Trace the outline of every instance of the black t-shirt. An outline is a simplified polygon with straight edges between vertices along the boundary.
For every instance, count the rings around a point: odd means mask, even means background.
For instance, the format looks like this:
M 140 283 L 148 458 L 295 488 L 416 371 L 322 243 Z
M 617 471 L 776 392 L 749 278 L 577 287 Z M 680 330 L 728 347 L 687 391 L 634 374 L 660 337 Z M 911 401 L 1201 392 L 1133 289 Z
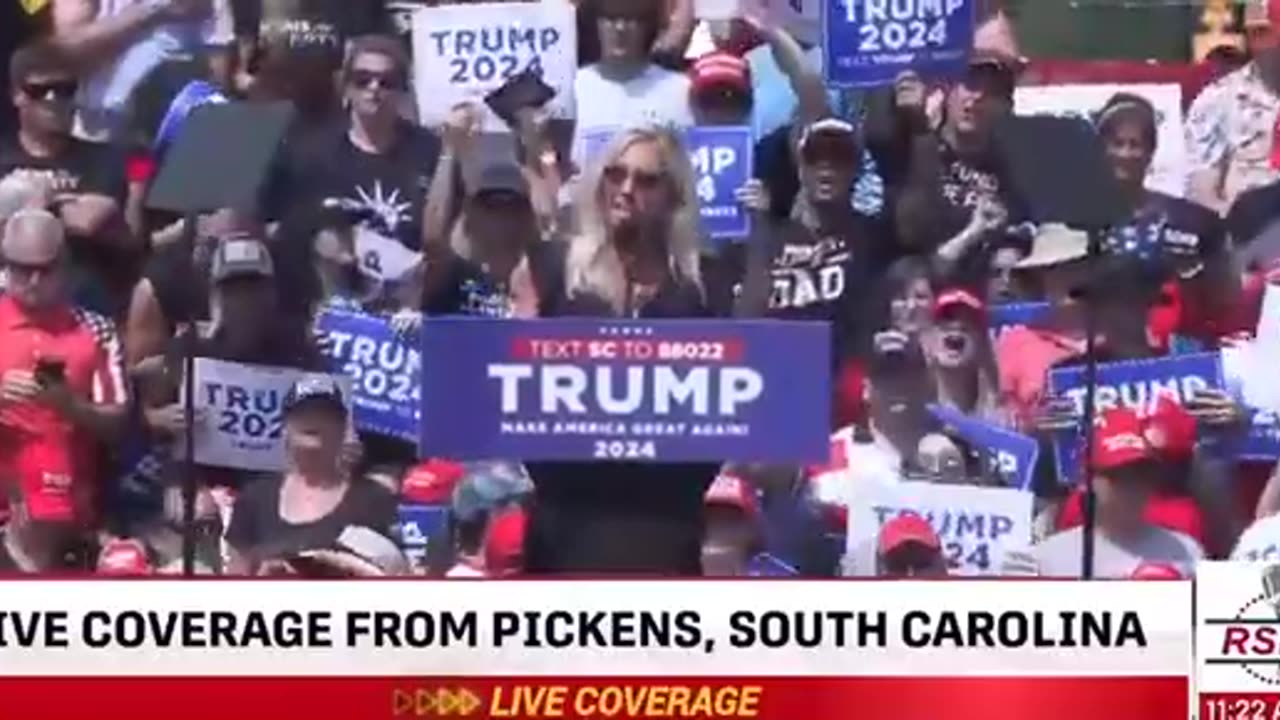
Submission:
M 234 548 L 258 561 L 302 551 L 329 548 L 347 526 L 361 526 L 389 534 L 396 517 L 397 499 L 384 487 L 365 480 L 352 481 L 339 505 L 329 514 L 313 522 L 298 524 L 289 523 L 282 518 L 280 505 L 283 476 L 262 479 L 248 486 L 236 500 L 226 538 Z
M 52 181 L 55 193 L 104 195 L 123 203 L 127 190 L 124 158 L 114 147 L 72 138 L 64 152 L 54 158 L 33 157 L 15 138 L 0 144 L 0 177 L 16 170 L 29 170 L 46 176 Z
M 862 346 L 874 299 L 868 291 L 892 258 L 883 228 L 870 218 L 851 212 L 845 226 L 821 235 L 794 221 L 787 220 L 772 224 L 748 253 L 739 314 L 791 320 L 816 320 L 831 322 L 833 358 L 838 360 L 855 354 Z
M 641 463 L 547 462 L 526 465 L 535 486 L 535 503 L 526 537 L 526 571 L 533 573 L 615 573 L 669 575 L 698 575 L 701 571 L 701 557 L 703 496 L 718 472 L 719 465 L 706 463 L 645 464 Z M 547 249 L 554 259 L 534 268 L 544 316 L 611 316 L 603 302 L 584 297 L 568 298 L 564 288 L 563 246 L 553 242 Z M 643 318 L 702 318 L 712 313 L 698 288 L 672 282 L 664 287 L 635 314 Z
M 429 188 L 441 150 L 440 139 L 425 129 L 404 121 L 396 145 L 384 154 L 370 154 L 355 147 L 349 139 L 347 125 L 343 123 L 298 141 L 297 147 L 290 149 L 292 167 L 287 172 L 294 187 L 289 205 L 299 202 L 333 204 L 364 217 L 362 225 L 385 236 L 397 239 L 408 248 L 417 249 L 421 246 L 422 216 Z

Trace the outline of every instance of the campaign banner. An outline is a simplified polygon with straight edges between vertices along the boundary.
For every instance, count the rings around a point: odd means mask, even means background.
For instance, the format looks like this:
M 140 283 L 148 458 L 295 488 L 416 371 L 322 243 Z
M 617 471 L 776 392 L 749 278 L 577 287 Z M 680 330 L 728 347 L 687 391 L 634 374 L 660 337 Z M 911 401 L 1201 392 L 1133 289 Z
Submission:
M 1037 440 L 1000 426 L 941 405 L 930 405 L 929 410 L 938 421 L 955 432 L 957 436 L 972 447 L 981 451 L 987 459 L 991 472 L 1009 486 L 1024 490 L 1031 488 L 1040 451 L 1040 446 Z
M 422 354 L 433 361 L 423 376 L 420 454 L 452 459 L 520 458 L 524 460 L 703 461 L 817 462 L 828 458 L 831 381 L 828 357 L 831 331 L 826 323 L 767 321 L 673 320 L 499 320 L 443 317 L 424 324 Z
M 194 364 L 195 410 L 205 418 L 195 428 L 195 462 L 202 465 L 254 471 L 281 471 L 285 465 L 283 438 L 283 401 L 298 379 L 309 374 L 297 369 L 243 364 L 197 357 Z M 350 397 L 349 382 L 335 376 L 346 392 Z
M 1015 107 L 1019 115 L 1034 115 L 1047 114 L 1065 117 L 1078 117 L 1092 124 L 1109 99 L 1119 92 L 1135 94 L 1149 101 L 1155 109 L 1157 125 L 1156 150 L 1144 184 L 1150 189 L 1176 197 L 1184 196 L 1189 171 L 1183 125 L 1182 87 L 1176 83 L 1112 83 L 1108 84 L 1062 84 L 1018 87 L 1015 91 Z
M 1156 359 L 1099 364 L 1097 371 L 1096 408 L 1098 413 L 1117 407 L 1129 407 L 1144 417 L 1152 413 L 1160 399 L 1166 396 L 1183 405 L 1199 390 L 1224 388 L 1222 361 L 1216 352 L 1194 355 L 1167 356 Z M 1071 366 L 1051 370 L 1049 374 L 1049 392 L 1072 401 L 1077 416 L 1083 418 L 1086 387 L 1084 366 Z M 1055 459 L 1060 481 L 1070 483 L 1078 479 L 1084 427 L 1073 432 L 1061 433 L 1055 441 Z
M 426 574 L 429 569 L 429 560 L 432 542 L 449 542 L 448 526 L 449 506 L 403 503 L 398 506 L 397 517 L 397 529 L 401 547 L 414 573 L 420 575 Z
M 322 346 L 334 372 L 346 375 L 352 382 L 355 426 L 360 430 L 415 443 L 418 435 L 422 359 L 419 350 L 393 329 L 387 319 L 348 311 L 326 310 L 317 319 L 315 331 L 326 339 Z
M 454 106 L 466 101 L 477 102 L 486 110 L 485 128 L 502 131 L 507 125 L 483 103 L 484 98 L 516 75 L 530 70 L 541 75 L 544 82 L 557 92 L 547 106 L 553 117 L 568 118 L 575 116 L 573 88 L 578 67 L 575 7 L 564 0 L 544 0 L 534 3 L 470 3 L 416 8 L 413 19 L 414 82 L 420 122 L 426 125 L 441 125 Z
M 849 568 L 855 576 L 875 576 L 877 539 L 883 524 L 905 513 L 915 513 L 928 520 L 939 537 L 951 574 L 963 576 L 999 575 L 1007 552 L 1024 548 L 1032 543 L 1033 494 L 1014 489 L 912 482 L 892 484 L 868 482 L 856 485 L 849 508 L 847 542 Z
M 974 0 L 825 0 L 823 32 L 823 65 L 828 85 L 840 87 L 869 87 L 889 85 L 901 71 L 913 70 L 926 77 L 956 74 L 963 69 L 972 46 L 975 29 Z
M 736 200 L 736 191 L 751 179 L 753 166 L 753 136 L 750 127 L 694 127 L 686 132 L 685 141 L 697 178 L 696 187 L 699 200 L 703 232 L 711 238 L 744 238 L 751 233 L 751 213 Z
M 1046 302 L 1029 302 L 1025 303 L 1013 303 L 993 305 L 988 308 L 988 325 L 993 338 L 998 337 L 1009 329 L 1021 326 L 1033 326 L 1043 321 L 1050 313 L 1052 306 Z

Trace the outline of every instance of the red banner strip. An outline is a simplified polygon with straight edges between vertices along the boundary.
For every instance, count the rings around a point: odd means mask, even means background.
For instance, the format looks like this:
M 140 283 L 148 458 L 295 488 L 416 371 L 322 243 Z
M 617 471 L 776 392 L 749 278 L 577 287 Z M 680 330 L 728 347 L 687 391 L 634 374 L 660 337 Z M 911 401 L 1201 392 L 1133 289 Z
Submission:
M 765 720 L 847 720 L 962 720 L 969 717 L 984 720 L 1101 720 L 1120 716 L 1128 720 L 1169 720 L 1189 717 L 1189 687 L 1187 678 L 875 678 L 819 679 L 661 678 L 627 679 L 541 678 L 515 679 L 434 678 L 426 679 L 286 678 L 180 679 L 176 678 L 0 679 L 0 717 L 75 717 L 129 720 L 225 720 L 229 718 L 304 717 L 308 720 L 378 720 L 384 718 L 759 718 Z

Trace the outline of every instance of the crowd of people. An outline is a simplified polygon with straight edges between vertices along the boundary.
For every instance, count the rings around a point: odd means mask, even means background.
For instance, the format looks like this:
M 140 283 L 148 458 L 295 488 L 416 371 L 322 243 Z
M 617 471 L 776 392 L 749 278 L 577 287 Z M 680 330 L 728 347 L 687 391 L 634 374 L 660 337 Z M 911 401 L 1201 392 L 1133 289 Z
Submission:
M 394 10 L 375 0 L 0 0 L 0 46 L 7 58 L 5 108 L 0 109 L 0 483 L 5 488 L 0 572 L 178 573 L 189 532 L 183 490 L 194 472 L 197 571 L 235 575 L 504 577 L 516 574 L 943 576 L 957 569 L 938 528 L 916 513 L 888 519 L 875 535 L 872 566 L 849 562 L 850 504 L 868 482 L 1007 486 L 982 453 L 930 410 L 939 406 L 1037 440 L 1045 448 L 1030 484 L 1034 536 L 989 572 L 1080 578 L 1084 533 L 1092 533 L 1092 577 L 1188 577 L 1200 557 L 1261 556 L 1280 545 L 1280 485 L 1271 460 L 1222 454 L 1223 440 L 1247 433 L 1258 411 L 1229 389 L 1209 388 L 1146 412 L 1115 407 L 1098 414 L 1087 478 L 1059 476 L 1050 448 L 1063 431 L 1083 432 L 1080 407 L 1050 390 L 1049 370 L 1083 363 L 1089 347 L 1103 363 L 1221 350 L 1254 335 L 1280 255 L 1274 231 L 1280 215 L 1280 3 L 1271 2 L 1273 25 L 1250 36 L 1250 55 L 1189 101 L 1185 198 L 1147 189 L 1162 116 L 1141 94 L 1117 93 L 1091 118 L 1128 217 L 1108 230 L 1095 257 L 1090 233 L 1058 222 L 1034 222 L 998 150 L 1024 66 L 1012 20 L 994 3 L 979 3 L 979 33 L 962 75 L 946 80 L 903 71 L 891 86 L 851 93 L 824 86 L 819 48 L 750 2 L 736 21 L 698 21 L 692 0 L 578 0 L 576 112 L 570 123 L 528 103 L 513 112 L 508 152 L 493 153 L 480 104 L 459 103 L 437 127 L 418 124 L 412 51 Z M 822 466 L 699 463 L 459 461 L 420 457 L 412 442 L 351 428 L 352 401 L 331 377 L 318 315 L 334 307 L 386 318 L 408 338 L 437 317 L 763 318 L 823 321 L 831 326 L 832 461 Z M 148 207 L 147 193 L 166 157 L 156 134 L 175 96 L 195 80 L 227 100 L 290 102 L 294 112 L 254 207 L 229 207 L 188 219 Z M 184 354 L 305 371 L 282 404 L 285 469 L 275 473 L 186 463 L 186 424 L 210 422 L 183 403 Z M 753 220 L 749 237 L 711 243 L 700 228 L 696 177 L 680 131 L 695 126 L 750 126 L 755 144 L 753 175 L 734 195 Z M 355 238 L 368 231 L 421 257 L 395 282 L 365 271 Z M 419 563 L 406 560 L 403 507 L 439 507 L 448 519 Z M 1012 303 L 1046 303 L 1038 318 L 993 332 L 992 317 Z M 606 146 L 587 157 L 584 137 L 608 129 Z

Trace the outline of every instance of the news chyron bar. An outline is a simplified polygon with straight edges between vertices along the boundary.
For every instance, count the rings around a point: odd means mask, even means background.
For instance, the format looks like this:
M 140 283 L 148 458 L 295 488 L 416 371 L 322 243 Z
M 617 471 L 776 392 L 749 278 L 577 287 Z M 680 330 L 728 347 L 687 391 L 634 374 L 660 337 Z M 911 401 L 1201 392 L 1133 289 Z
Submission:
M 1224 562 L 1203 563 L 1199 567 L 1195 584 L 1196 624 L 1195 644 L 1199 719 L 1204 720 L 1274 720 L 1280 718 L 1280 560 L 1252 563 Z
M 273 717 L 354 720 L 390 718 L 755 718 L 782 720 L 948 718 L 1067 720 L 1188 718 L 1191 707 L 1192 588 L 1190 582 L 922 581 L 815 581 L 762 579 L 730 581 L 315 581 L 19 580 L 0 582 L 0 718 L 51 717 L 214 719 Z M 1250 590 L 1261 592 L 1256 572 Z

